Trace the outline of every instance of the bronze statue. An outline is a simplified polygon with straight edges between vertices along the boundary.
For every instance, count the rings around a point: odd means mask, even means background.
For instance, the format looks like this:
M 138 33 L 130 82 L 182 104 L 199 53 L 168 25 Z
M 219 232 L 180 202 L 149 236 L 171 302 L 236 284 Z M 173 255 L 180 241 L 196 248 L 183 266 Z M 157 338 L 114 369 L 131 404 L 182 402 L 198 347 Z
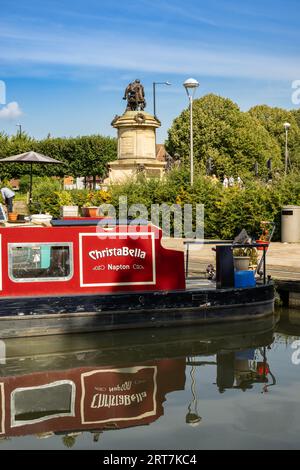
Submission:
M 123 99 L 128 101 L 127 102 L 127 106 L 126 111 L 144 111 L 146 105 L 144 89 L 143 85 L 139 82 L 141 81 L 137 79 L 135 81 L 130 83 L 127 87 L 125 91 Z

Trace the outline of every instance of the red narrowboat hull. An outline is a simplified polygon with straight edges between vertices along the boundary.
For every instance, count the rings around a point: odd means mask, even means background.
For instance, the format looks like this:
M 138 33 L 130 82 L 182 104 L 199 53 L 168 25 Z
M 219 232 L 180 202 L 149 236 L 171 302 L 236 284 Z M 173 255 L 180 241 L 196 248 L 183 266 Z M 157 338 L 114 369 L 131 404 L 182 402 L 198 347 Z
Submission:
M 1 250 L 0 295 L 0 337 L 45 335 L 50 334 L 148 327 L 245 320 L 273 314 L 274 305 L 274 288 L 272 284 L 240 289 L 216 289 L 209 286 L 203 287 L 186 288 L 183 251 L 166 249 L 161 245 L 162 231 L 156 227 L 149 224 L 140 226 L 120 225 L 104 228 L 100 226 L 20 227 L 0 229 Z

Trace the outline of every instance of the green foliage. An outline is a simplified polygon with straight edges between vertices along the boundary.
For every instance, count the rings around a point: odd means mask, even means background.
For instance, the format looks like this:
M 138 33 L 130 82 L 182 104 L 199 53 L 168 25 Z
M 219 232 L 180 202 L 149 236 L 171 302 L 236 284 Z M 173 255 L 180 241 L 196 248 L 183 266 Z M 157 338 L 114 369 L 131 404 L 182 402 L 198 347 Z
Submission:
M 253 247 L 244 247 L 240 248 L 234 248 L 233 251 L 233 256 L 238 257 L 249 257 L 250 259 L 250 263 L 253 264 L 257 264 L 258 258 L 258 256 L 257 249 Z
M 300 108 L 296 110 L 292 110 L 291 112 L 296 121 L 299 128 L 300 130 Z
M 36 177 L 33 188 L 33 199 L 38 205 L 37 209 L 44 213 L 50 213 L 52 216 L 57 217 L 60 211 L 60 205 L 59 194 L 61 190 L 61 184 L 59 180 L 53 178 L 47 177 Z
M 98 135 L 92 135 L 90 136 L 84 136 L 73 138 L 48 138 L 39 142 L 38 145 L 39 152 L 65 162 L 65 166 L 58 165 L 56 171 L 60 171 L 59 175 L 67 174 L 75 177 L 80 176 L 98 176 L 102 177 L 106 176 L 107 170 L 107 163 L 112 160 L 116 160 L 117 152 L 116 138 L 105 137 Z
M 288 135 L 289 155 L 292 164 L 300 169 L 300 116 L 299 111 L 289 111 L 284 109 L 273 107 L 275 108 L 265 105 L 260 105 L 254 107 L 249 110 L 249 114 L 257 119 L 265 128 L 272 137 L 275 138 L 281 150 L 281 155 L 282 161 L 284 161 L 285 149 L 285 132 L 283 124 L 288 121 L 291 125 Z M 270 156 L 274 157 L 271 153 Z
M 237 186 L 230 188 L 224 189 L 221 183 L 214 183 L 210 178 L 196 175 L 193 187 L 190 187 L 188 179 L 177 170 L 173 170 L 163 181 L 151 181 L 136 182 L 130 181 L 122 185 L 117 185 L 111 188 L 112 203 L 118 208 L 119 196 L 127 195 L 128 201 L 128 206 L 135 203 L 141 203 L 145 204 L 150 214 L 151 203 L 181 204 L 191 204 L 195 207 L 196 203 L 204 205 L 205 213 L 205 238 L 233 239 L 244 227 L 255 238 L 261 233 L 261 220 L 275 221 L 277 229 L 275 233 L 275 239 L 280 237 L 281 206 L 288 204 L 300 205 L 300 175 L 296 172 L 285 178 L 281 178 L 270 183 L 251 178 L 245 180 L 245 188 L 240 190 Z
M 24 175 L 20 177 L 19 188 L 20 193 L 25 193 L 29 191 L 30 187 L 30 175 Z
M 73 204 L 78 206 L 79 208 L 83 207 L 86 203 L 89 191 L 87 189 L 84 189 L 80 190 L 73 190 L 69 192 L 73 195 L 72 196 Z
M 64 435 L 62 439 L 62 441 L 65 447 L 70 448 L 72 448 L 75 444 L 76 440 L 76 436 L 68 435 Z
M 160 204 L 165 203 L 169 205 L 178 204 L 182 206 L 186 204 L 192 204 L 194 211 L 196 204 L 203 204 L 205 211 L 205 238 L 233 239 L 243 228 L 256 238 L 261 232 L 261 220 L 275 221 L 277 229 L 275 236 L 279 240 L 280 230 L 281 209 L 283 205 L 290 204 L 300 205 L 300 173 L 294 172 L 285 178 L 274 179 L 272 183 L 267 183 L 254 178 L 245 179 L 245 188 L 241 189 L 236 186 L 224 189 L 220 181 L 216 183 L 210 178 L 202 176 L 196 172 L 193 188 L 189 185 L 188 171 L 176 169 L 169 173 L 162 181 L 141 179 L 137 181 L 128 181 L 124 184 L 114 185 L 107 191 L 74 190 L 70 191 L 61 191 L 59 180 L 51 178 L 35 178 L 33 198 L 41 204 L 41 210 L 55 216 L 59 215 L 61 205 L 65 205 L 66 198 L 70 202 L 81 207 L 88 205 L 94 205 L 98 206 L 104 203 L 112 203 L 118 212 L 119 196 L 127 196 L 128 207 L 133 204 L 144 204 L 148 211 L 149 217 L 151 217 L 151 204 Z M 131 214 L 135 217 L 139 214 Z
M 63 190 L 58 193 L 58 202 L 60 206 L 70 206 L 74 204 L 72 195 L 71 191 Z
M 246 177 L 253 173 L 254 162 L 258 162 L 261 176 L 267 175 L 266 162 L 272 156 L 274 170 L 280 170 L 282 166 L 280 155 L 280 149 L 276 141 L 259 121 L 249 113 L 242 112 L 237 105 L 230 100 L 211 94 L 194 101 L 193 108 L 194 148 L 195 159 L 199 164 L 199 168 L 204 174 L 207 160 L 211 156 L 214 166 L 214 171 L 219 177 L 225 174 Z M 172 154 L 178 153 L 183 161 L 188 162 L 190 137 L 189 132 L 189 111 L 187 108 L 174 121 L 169 131 L 166 145 L 168 152 Z
M 108 191 L 83 190 L 61 191 L 61 182 L 52 176 L 99 176 L 104 178 L 107 174 L 107 163 L 117 157 L 117 139 L 96 135 L 71 138 L 48 138 L 38 141 L 25 134 L 10 137 L 0 132 L 0 158 L 33 150 L 62 161 L 64 165 L 33 165 L 33 200 L 38 202 L 42 211 L 58 217 L 61 205 L 98 206 L 104 203 L 111 203 L 118 209 L 120 196 L 127 196 L 128 205 L 144 203 L 150 214 L 151 204 L 192 204 L 194 212 L 196 204 L 205 204 L 205 238 L 233 239 L 244 227 L 250 235 L 260 234 L 262 220 L 274 220 L 277 227 L 275 237 L 279 237 L 281 207 L 287 204 L 300 204 L 300 110 L 289 111 L 264 105 L 254 107 L 248 112 L 242 112 L 233 101 L 211 94 L 194 101 L 193 109 L 194 129 L 195 178 L 193 187 L 190 186 L 189 159 L 190 131 L 188 109 L 184 110 L 174 121 L 168 132 L 167 149 L 172 156 L 178 154 L 182 163 L 180 168 L 174 169 L 161 181 L 155 179 L 147 180 L 141 174 L 137 181 L 130 180 L 123 184 L 112 185 Z M 20 192 L 26 192 L 29 188 L 29 164 L 1 164 L 0 179 L 6 183 L 13 177 L 21 177 Z M 293 170 L 287 177 L 281 177 L 284 166 L 284 152 L 285 136 L 283 125 L 285 121 L 290 122 L 289 147 Z M 242 176 L 245 188 L 241 189 L 236 186 L 224 189 L 220 181 L 224 175 Z M 207 159 L 212 158 L 215 173 L 219 179 L 219 183 L 205 176 Z M 267 184 L 268 174 L 266 162 L 272 157 L 273 181 Z M 254 162 L 259 164 L 259 180 L 253 177 Z
M 33 174 L 38 176 L 42 174 L 46 176 L 61 176 L 68 175 L 76 177 L 79 176 L 99 176 L 104 178 L 107 173 L 107 163 L 117 158 L 117 143 L 115 139 L 98 135 L 82 136 L 71 138 L 49 138 L 38 141 L 22 133 L 22 135 L 9 137 L 0 133 L 0 158 L 22 153 L 32 150 L 62 161 L 64 165 L 33 165 Z M 7 179 L 20 177 L 29 174 L 31 167 L 27 164 L 13 164 L 1 164 L 0 175 L 2 179 Z

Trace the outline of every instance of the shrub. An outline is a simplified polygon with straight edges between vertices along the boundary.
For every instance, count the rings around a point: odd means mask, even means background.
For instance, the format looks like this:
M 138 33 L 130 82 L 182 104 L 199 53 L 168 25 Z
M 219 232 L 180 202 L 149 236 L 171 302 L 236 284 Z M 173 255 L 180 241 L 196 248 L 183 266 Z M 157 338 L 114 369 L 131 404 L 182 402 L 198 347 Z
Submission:
M 71 191 L 63 190 L 58 193 L 58 202 L 60 205 L 61 206 L 70 206 L 74 204 L 72 195 Z
M 195 177 L 193 188 L 189 185 L 188 172 L 177 169 L 169 173 L 162 181 L 153 179 L 148 181 L 143 177 L 136 181 L 128 181 L 124 184 L 112 185 L 108 191 L 75 190 L 69 191 L 60 191 L 60 184 L 58 180 L 49 178 L 35 178 L 33 196 L 35 201 L 39 201 L 43 212 L 50 212 L 53 216 L 57 216 L 62 202 L 68 198 L 68 206 L 70 202 L 81 207 L 88 203 L 98 206 L 103 203 L 112 203 L 118 211 L 120 196 L 127 196 L 128 207 L 133 204 L 145 204 L 150 217 L 151 204 L 192 204 L 193 208 L 198 204 L 203 204 L 205 209 L 205 238 L 233 239 L 243 228 L 256 239 L 261 232 L 261 220 L 275 221 L 277 228 L 273 239 L 279 239 L 280 229 L 281 209 L 283 205 L 290 204 L 300 205 L 300 176 L 295 172 L 284 178 L 274 179 L 272 183 L 267 183 L 260 180 L 246 179 L 244 190 L 236 186 L 224 189 L 221 183 L 212 182 L 211 178 L 199 175 Z
M 56 179 L 48 177 L 35 178 L 33 188 L 33 201 L 37 204 L 38 208 L 41 212 L 48 213 L 55 217 L 59 215 L 60 209 L 59 192 L 60 194 L 61 186 L 60 181 Z

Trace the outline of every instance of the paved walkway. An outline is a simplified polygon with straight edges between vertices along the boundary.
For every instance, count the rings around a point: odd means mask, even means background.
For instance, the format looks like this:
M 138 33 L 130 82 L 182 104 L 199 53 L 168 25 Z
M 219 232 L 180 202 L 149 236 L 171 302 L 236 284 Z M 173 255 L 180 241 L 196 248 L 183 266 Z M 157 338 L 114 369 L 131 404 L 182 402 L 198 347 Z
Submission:
M 267 252 L 267 273 L 271 275 L 273 279 L 300 280 L 300 243 L 292 244 L 273 242 L 270 246 Z M 206 270 L 207 265 L 211 263 L 215 266 L 215 253 L 212 251 L 213 245 L 190 245 L 189 264 L 189 275 L 196 276 L 201 276 Z M 182 239 L 167 239 L 163 241 L 163 245 L 167 248 L 179 249 L 184 250 L 183 241 Z

